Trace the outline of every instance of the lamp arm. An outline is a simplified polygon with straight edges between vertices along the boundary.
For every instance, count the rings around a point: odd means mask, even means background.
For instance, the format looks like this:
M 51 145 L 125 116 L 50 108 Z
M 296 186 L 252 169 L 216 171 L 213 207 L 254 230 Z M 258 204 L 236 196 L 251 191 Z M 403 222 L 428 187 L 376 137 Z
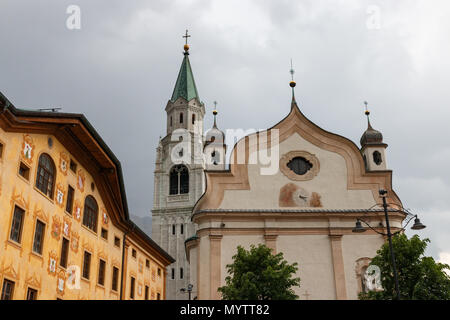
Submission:
M 417 217 L 417 215 L 412 215 L 412 214 L 408 212 L 408 216 L 409 215 L 411 216 L 404 226 L 405 227 L 403 227 L 399 230 L 391 234 L 394 235 L 395 235 L 406 230 L 407 225 L 412 221 L 412 219 Z
M 386 234 L 378 231 L 376 230 L 372 227 L 367 222 L 360 218 L 357 219 L 363 222 L 371 229 L 375 232 L 381 235 L 386 236 Z

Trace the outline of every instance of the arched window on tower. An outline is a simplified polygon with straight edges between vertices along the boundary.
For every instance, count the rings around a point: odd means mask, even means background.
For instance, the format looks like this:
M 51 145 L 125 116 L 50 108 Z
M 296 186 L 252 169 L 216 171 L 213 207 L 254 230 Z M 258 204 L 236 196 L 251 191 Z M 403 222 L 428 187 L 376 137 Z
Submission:
M 382 157 L 380 152 L 379 151 L 375 151 L 374 153 L 373 151 L 373 159 L 376 165 L 380 165 L 382 162 Z
M 170 116 L 170 126 L 172 126 L 173 125 L 172 116 Z
M 49 155 L 44 153 L 39 158 L 39 160 L 36 181 L 36 187 L 42 192 L 49 197 L 53 199 L 53 195 L 55 176 L 55 167 L 54 163 L 52 159 Z
M 182 125 L 183 121 L 183 113 L 180 113 L 180 122 Z
M 192 123 L 194 126 L 195 122 L 195 114 L 192 114 Z
M 169 187 L 169 193 L 170 195 L 181 194 L 185 194 L 189 193 L 189 172 L 187 167 L 183 165 L 176 165 L 170 170 Z

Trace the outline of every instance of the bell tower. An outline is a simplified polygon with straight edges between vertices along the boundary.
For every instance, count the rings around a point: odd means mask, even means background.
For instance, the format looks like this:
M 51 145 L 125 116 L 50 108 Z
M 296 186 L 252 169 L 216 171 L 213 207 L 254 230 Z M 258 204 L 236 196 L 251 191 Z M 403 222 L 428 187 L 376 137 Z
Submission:
M 152 215 L 152 239 L 177 260 L 167 268 L 167 300 L 188 299 L 187 295 L 180 291 L 191 283 L 189 278 L 190 274 L 189 265 L 186 259 L 184 241 L 196 233 L 196 227 L 190 220 L 193 207 L 204 191 L 205 187 L 203 152 L 203 120 L 205 112 L 204 104 L 200 100 L 189 59 L 189 47 L 187 40 L 190 36 L 186 29 L 183 58 L 172 95 L 165 108 L 167 117 L 166 136 L 160 140 L 157 148 L 154 175 L 154 189 Z M 192 292 L 195 298 L 197 288 L 193 287 Z

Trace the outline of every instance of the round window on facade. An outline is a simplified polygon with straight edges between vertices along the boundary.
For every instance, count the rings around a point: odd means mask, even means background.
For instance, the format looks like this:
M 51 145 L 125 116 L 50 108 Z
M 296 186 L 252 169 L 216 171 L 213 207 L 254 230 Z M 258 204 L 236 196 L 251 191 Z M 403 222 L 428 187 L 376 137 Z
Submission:
M 307 173 L 312 167 L 312 165 L 309 161 L 302 157 L 296 157 L 292 159 L 287 163 L 288 168 L 290 169 L 298 175 L 303 175 Z

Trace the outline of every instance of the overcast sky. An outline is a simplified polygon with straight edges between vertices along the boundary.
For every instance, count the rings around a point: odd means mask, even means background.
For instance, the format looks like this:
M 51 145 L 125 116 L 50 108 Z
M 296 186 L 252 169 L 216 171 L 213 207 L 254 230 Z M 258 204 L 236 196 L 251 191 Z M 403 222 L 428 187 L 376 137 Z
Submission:
M 450 107 L 450 40 L 450 2 L 446 0 L 420 1 L 408 0 L 364 1 L 358 0 L 306 1 L 186 0 L 172 1 L 162 0 L 142 1 L 132 0 L 46 1 L 0 0 L 0 89 L 17 107 L 30 108 L 62 107 L 64 112 L 84 113 L 122 163 L 129 206 L 134 215 L 149 216 L 152 204 L 155 151 L 159 136 L 165 134 L 165 106 L 172 93 L 182 58 L 183 34 L 187 28 L 190 33 L 190 59 L 200 97 L 207 109 L 206 129 L 211 125 L 212 102 L 217 99 L 220 128 L 270 128 L 288 113 L 290 106 L 290 58 L 294 63 L 297 101 L 305 115 L 322 128 L 347 137 L 359 144 L 360 137 L 367 125 L 363 112 L 363 100 L 369 101 L 372 126 L 381 131 L 387 144 L 388 167 L 393 170 L 393 186 L 405 206 L 418 214 L 427 228 L 419 234 L 432 240 L 427 253 L 450 264 Z M 69 30 L 66 25 L 68 5 L 78 5 L 81 10 L 81 29 Z

